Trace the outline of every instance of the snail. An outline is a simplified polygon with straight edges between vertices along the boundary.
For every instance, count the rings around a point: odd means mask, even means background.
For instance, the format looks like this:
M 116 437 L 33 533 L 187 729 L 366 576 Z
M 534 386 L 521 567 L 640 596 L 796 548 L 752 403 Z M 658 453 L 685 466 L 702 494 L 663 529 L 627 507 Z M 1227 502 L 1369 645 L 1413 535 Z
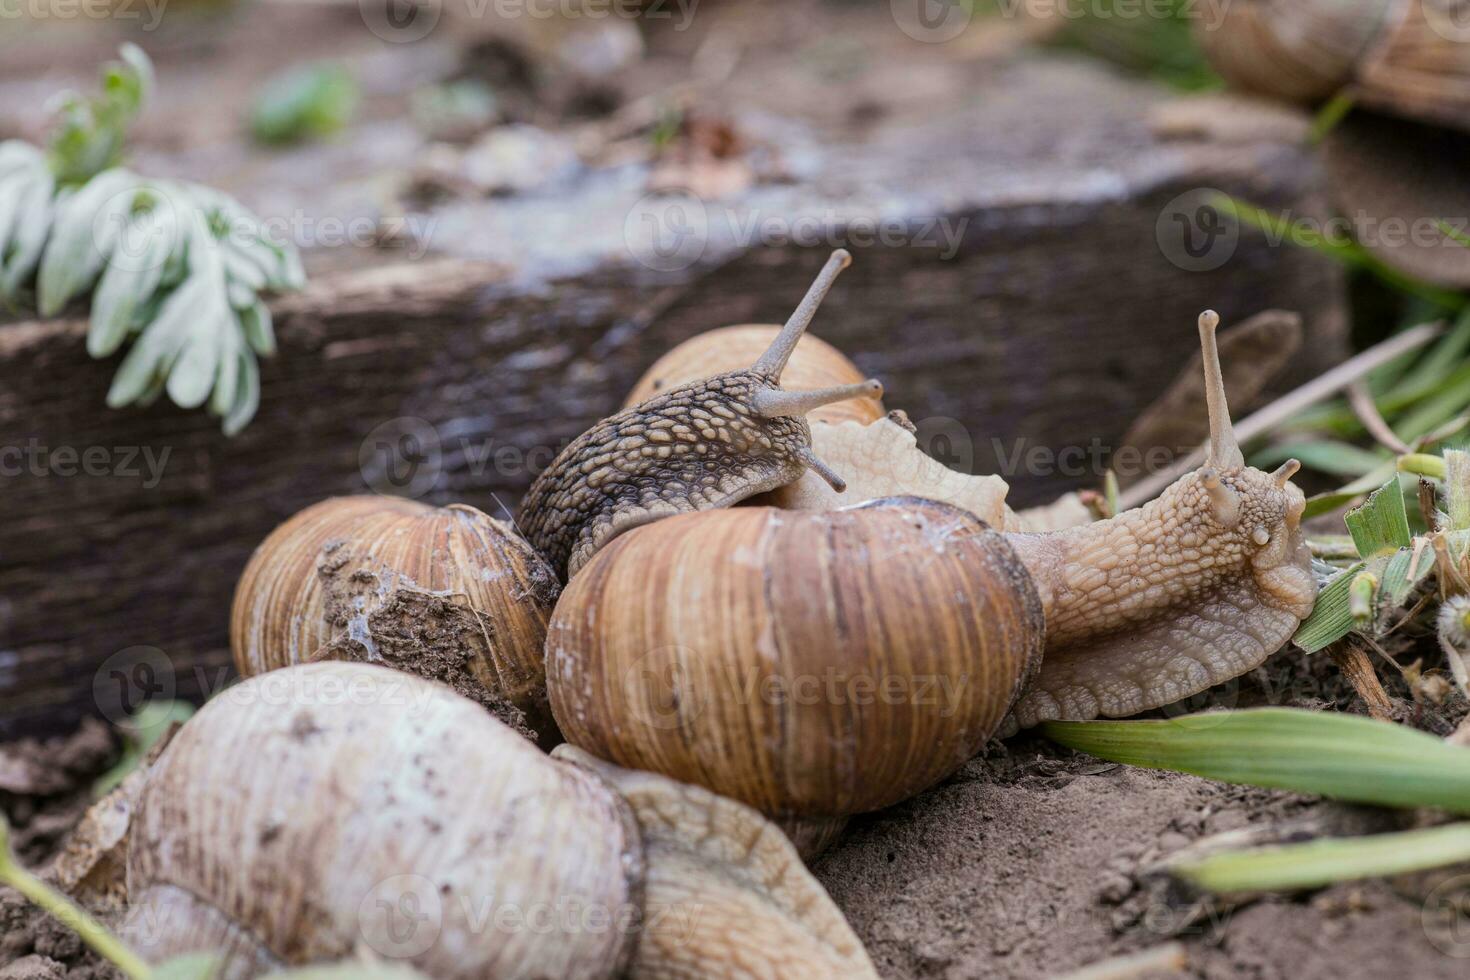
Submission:
M 137 804 L 127 853 L 128 907 L 122 937 L 152 963 L 193 950 L 221 955 L 223 980 L 370 951 L 437 977 L 877 977 L 858 939 L 779 830 L 742 804 L 654 774 L 625 771 L 567 746 L 548 758 L 475 704 L 432 682 L 371 664 L 328 662 L 290 667 L 252 678 L 210 700 L 175 736 L 149 772 Z
M 1398 270 L 1440 285 L 1470 288 L 1470 254 L 1438 225 L 1442 221 L 1463 223 L 1470 214 L 1470 192 L 1463 177 L 1463 160 L 1470 151 L 1470 22 L 1462 0 L 1237 0 L 1225 6 L 1218 24 L 1198 23 L 1195 35 L 1213 66 L 1235 89 L 1308 105 L 1345 91 L 1359 108 L 1336 124 L 1323 139 L 1324 160 L 1333 201 L 1354 224 L 1359 243 Z
M 1085 526 L 1047 533 L 997 531 L 963 510 L 932 501 L 901 497 L 830 512 L 744 508 L 682 515 L 620 535 L 588 561 L 558 601 L 547 631 L 547 671 L 552 710 L 569 742 L 618 765 L 660 772 L 740 800 L 814 839 L 850 814 L 886 806 L 931 785 L 958 767 L 994 733 L 1047 720 L 1127 715 L 1168 704 L 1249 670 L 1284 644 L 1314 605 L 1316 586 L 1300 524 L 1305 498 L 1291 482 L 1295 460 L 1270 474 L 1245 465 L 1230 425 L 1215 340 L 1219 317 L 1208 310 L 1199 320 L 1211 432 L 1208 461 L 1142 507 Z
M 442 682 L 485 705 L 503 721 L 550 745 L 556 741 L 545 689 L 543 651 L 546 623 L 560 589 L 554 573 L 510 526 L 466 505 L 435 507 L 399 497 L 357 496 L 324 500 L 296 514 L 271 533 L 250 558 L 235 591 L 230 627 L 233 658 L 242 677 L 317 659 L 352 659 L 398 667 Z
M 840 249 L 834 252 L 787 323 L 751 367 L 680 384 L 598 423 L 567 446 L 537 478 L 522 501 L 519 524 L 531 543 L 563 577 L 574 576 L 594 553 L 623 532 L 671 515 L 730 506 L 759 493 L 790 483 L 810 468 L 840 492 L 845 481 L 813 452 L 806 412 L 852 398 L 880 398 L 883 387 L 875 379 L 798 392 L 780 388 L 783 371 L 837 275 L 850 263 L 850 254 Z

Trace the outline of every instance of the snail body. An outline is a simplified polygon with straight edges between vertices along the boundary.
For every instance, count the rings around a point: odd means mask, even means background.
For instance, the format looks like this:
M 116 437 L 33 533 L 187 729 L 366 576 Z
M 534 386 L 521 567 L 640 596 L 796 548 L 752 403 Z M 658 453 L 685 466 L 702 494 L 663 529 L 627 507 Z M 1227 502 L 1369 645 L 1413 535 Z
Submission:
M 294 515 L 269 535 L 252 556 L 236 588 L 231 617 L 231 644 L 237 669 L 244 676 L 321 659 L 351 659 L 398 667 L 440 681 L 485 705 L 511 725 L 545 737 L 554 733 L 546 698 L 543 658 L 545 627 L 560 588 L 553 572 L 510 526 L 464 504 L 440 508 L 397 497 L 359 496 L 324 500 Z
M 654 775 L 624 772 L 569 749 L 550 759 L 470 701 L 420 678 L 361 663 L 317 663 L 255 676 L 211 701 L 177 734 L 151 770 L 137 807 L 128 852 L 129 912 L 121 932 L 150 962 L 197 950 L 225 956 L 224 978 L 246 977 L 285 965 L 341 959 L 361 945 L 437 977 L 745 976 L 744 967 L 784 976 L 876 976 L 861 946 L 780 832 L 746 807 Z
M 835 251 L 794 314 L 752 366 L 678 385 L 598 423 L 566 447 L 532 485 L 522 502 L 519 521 L 529 540 L 563 577 L 574 575 L 597 550 L 621 533 L 670 515 L 730 506 L 754 495 L 793 482 L 810 468 L 840 491 L 844 481 L 811 450 L 811 432 L 803 416 L 815 408 L 852 398 L 878 398 L 883 388 L 874 380 L 809 391 L 784 391 L 780 386 L 782 372 L 825 295 L 850 258 L 846 251 Z
M 624 535 L 590 560 L 559 601 L 548 629 L 548 681 L 553 711 L 568 739 L 595 755 L 709 786 L 783 820 L 835 819 L 892 804 L 952 773 L 993 734 L 1046 720 L 1129 715 L 1175 701 L 1251 669 L 1284 644 L 1314 605 L 1316 586 L 1300 524 L 1305 498 L 1291 482 L 1295 460 L 1271 474 L 1246 466 L 1231 431 L 1214 337 L 1219 318 L 1209 311 L 1200 318 L 1211 427 L 1209 460 L 1148 504 L 1105 521 L 1048 533 L 993 531 L 970 513 L 937 502 L 904 498 L 834 511 L 780 511 L 757 508 L 682 516 Z M 898 696 L 857 699 L 846 688 L 800 699 L 798 681 L 836 673 L 895 690 Z

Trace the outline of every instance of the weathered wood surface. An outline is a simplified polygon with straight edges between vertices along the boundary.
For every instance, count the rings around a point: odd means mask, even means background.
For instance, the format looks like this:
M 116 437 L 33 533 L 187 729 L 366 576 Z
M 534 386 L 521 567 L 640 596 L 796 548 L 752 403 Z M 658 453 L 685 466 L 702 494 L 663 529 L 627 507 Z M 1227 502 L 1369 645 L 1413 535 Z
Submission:
M 1285 382 L 1313 373 L 1341 355 L 1344 332 L 1342 276 L 1321 258 L 1243 235 L 1229 260 L 1211 271 L 1186 271 L 1166 258 L 1155 232 L 1170 200 L 1205 185 L 1306 214 L 1318 209 L 1317 171 L 1305 153 L 1273 135 L 1161 141 L 1149 121 L 1160 94 L 1094 67 L 1051 61 L 947 68 L 948 88 L 936 85 L 919 50 L 911 69 L 923 99 L 895 92 L 892 105 L 859 128 L 790 122 L 799 163 L 789 184 L 757 187 L 710 207 L 725 225 L 810 218 L 819 241 L 806 248 L 765 237 L 742 242 L 715 230 L 691 267 L 662 274 L 639 263 L 623 232 L 643 193 L 640 170 L 591 171 L 538 196 L 445 204 L 434 210 L 429 259 L 324 275 L 304 294 L 276 302 L 281 355 L 264 365 L 261 415 L 239 438 L 224 440 L 211 419 L 164 405 L 115 413 L 102 405 L 114 365 L 86 359 L 80 322 L 0 325 L 0 449 L 45 450 L 43 463 L 0 478 L 0 736 L 61 725 L 96 707 L 94 676 L 115 652 L 143 644 L 163 652 L 174 692 L 192 697 L 219 683 L 228 660 L 226 628 L 231 589 L 251 550 L 277 522 L 328 494 L 408 491 L 434 502 L 464 501 L 500 515 L 559 447 L 611 409 L 659 352 L 704 327 L 784 319 L 833 244 L 850 245 L 856 257 L 814 327 L 887 385 L 887 402 L 918 419 L 932 449 L 960 468 L 1006 472 L 1021 505 L 1098 481 L 1090 446 L 1110 447 L 1195 350 L 1194 317 L 1211 305 L 1230 323 L 1267 307 L 1302 311 L 1306 341 Z M 273 198 L 254 170 L 215 176 L 256 207 Z M 1020 452 L 1079 448 L 1082 468 L 1057 473 Z M 854 233 L 880 217 L 903 233 L 869 245 Z M 954 243 L 913 244 L 942 218 L 960 234 Z M 95 475 L 73 472 L 66 449 L 107 461 Z M 727 97 L 738 100 L 760 80 L 737 77 Z M 310 210 L 317 198 L 299 189 L 295 206 Z M 364 265 L 317 255 L 314 265 Z M 163 463 L 154 482 L 146 460 Z

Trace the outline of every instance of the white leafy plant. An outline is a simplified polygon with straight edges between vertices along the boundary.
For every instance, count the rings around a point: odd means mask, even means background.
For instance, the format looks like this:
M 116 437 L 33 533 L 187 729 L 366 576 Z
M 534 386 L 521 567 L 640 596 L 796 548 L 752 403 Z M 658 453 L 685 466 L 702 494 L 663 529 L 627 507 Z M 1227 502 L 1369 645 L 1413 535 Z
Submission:
M 296 248 L 270 241 L 259 220 L 226 194 L 192 183 L 147 179 L 115 165 L 67 184 L 57 179 L 79 155 L 72 147 L 65 159 L 54 145 L 49 155 L 25 141 L 0 141 L 0 297 L 15 307 L 30 293 L 41 316 L 56 316 L 74 299 L 90 292 L 91 305 L 87 349 L 94 358 L 108 357 L 133 337 L 106 398 L 111 408 L 150 403 L 163 392 L 184 409 L 207 405 L 231 436 L 251 421 L 259 405 L 259 356 L 275 351 L 271 314 L 260 293 L 299 289 L 305 278 Z M 140 50 L 124 48 L 125 64 L 112 66 L 103 81 L 107 96 L 119 71 L 140 104 L 152 71 Z M 83 153 L 98 156 L 93 132 L 79 138 Z M 104 159 L 116 157 L 121 134 L 109 130 L 101 135 L 113 141 Z

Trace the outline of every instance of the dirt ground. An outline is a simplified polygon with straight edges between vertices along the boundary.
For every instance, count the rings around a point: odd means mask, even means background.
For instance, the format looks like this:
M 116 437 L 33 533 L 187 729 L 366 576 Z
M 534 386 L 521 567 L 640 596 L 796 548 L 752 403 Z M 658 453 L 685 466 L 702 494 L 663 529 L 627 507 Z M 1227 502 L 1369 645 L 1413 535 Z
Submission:
M 846 914 L 883 976 L 1037 980 L 1175 940 L 1186 947 L 1188 977 L 1269 980 L 1351 980 L 1392 976 L 1424 980 L 1463 978 L 1470 949 L 1470 865 L 1433 874 L 1353 883 L 1293 896 L 1259 897 L 1230 904 L 1205 899 L 1154 869 L 1161 859 L 1210 836 L 1255 829 L 1285 840 L 1328 834 L 1384 832 L 1433 819 L 1432 815 L 1400 814 L 1097 761 L 1029 734 L 992 746 L 939 786 L 887 811 L 856 819 L 837 843 L 814 863 L 814 871 Z M 0 744 L 0 805 L 14 826 L 17 850 L 31 866 L 42 867 L 90 802 L 92 782 L 115 758 L 118 740 L 102 723 L 94 721 L 67 738 Z M 80 979 L 112 975 L 66 931 L 0 888 L 0 980 Z M 1268 704 L 1362 710 L 1328 658 L 1283 652 L 1264 669 L 1196 700 L 1186 710 Z M 1463 699 L 1436 705 L 1415 702 L 1401 680 L 1384 678 L 1406 722 L 1434 732 L 1448 731 L 1467 713 Z

